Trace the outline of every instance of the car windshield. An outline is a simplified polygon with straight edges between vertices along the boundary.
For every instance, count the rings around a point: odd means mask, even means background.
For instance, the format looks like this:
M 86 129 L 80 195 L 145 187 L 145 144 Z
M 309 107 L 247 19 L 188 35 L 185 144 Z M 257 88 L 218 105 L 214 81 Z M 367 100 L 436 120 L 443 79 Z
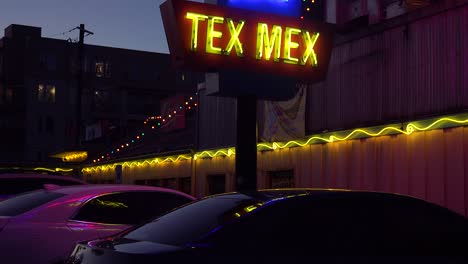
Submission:
M 37 191 L 33 192 L 22 194 L 6 200 L 0 202 L 0 216 L 16 216 L 31 210 L 46 203 L 59 198 L 65 195 L 60 193 L 44 191 Z
M 238 217 L 243 213 L 250 212 L 256 206 L 262 202 L 254 200 L 250 197 L 242 194 L 223 196 L 208 198 L 188 205 L 165 215 L 132 231 L 125 235 L 126 238 L 142 241 L 148 241 L 172 245 L 182 245 L 196 240 L 202 237 L 218 227 L 236 217 Z

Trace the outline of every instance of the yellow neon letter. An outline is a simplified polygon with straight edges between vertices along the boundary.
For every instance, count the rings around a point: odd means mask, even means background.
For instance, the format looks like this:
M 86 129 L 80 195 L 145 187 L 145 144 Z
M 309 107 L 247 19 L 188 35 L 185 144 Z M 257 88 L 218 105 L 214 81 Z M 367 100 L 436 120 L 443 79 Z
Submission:
M 300 65 L 305 65 L 309 59 L 312 66 L 317 66 L 318 64 L 317 58 L 316 54 L 314 50 L 314 46 L 319 36 L 319 32 L 313 33 L 312 38 L 307 30 L 303 30 L 302 33 L 304 41 L 306 45 L 306 49 L 302 57 Z
M 233 47 L 235 47 L 236 52 L 237 56 L 242 57 L 244 52 L 243 51 L 242 44 L 239 39 L 239 37 L 240 33 L 243 28 L 245 21 L 241 20 L 239 22 L 237 26 L 237 28 L 234 24 L 233 20 L 229 18 L 227 18 L 227 23 L 231 38 L 226 48 L 226 55 L 229 55 L 231 52 Z
M 208 18 L 207 34 L 206 41 L 206 52 L 208 53 L 217 54 L 221 54 L 222 52 L 221 48 L 213 46 L 213 38 L 221 38 L 222 36 L 222 32 L 214 30 L 214 24 L 217 23 L 223 23 L 225 18 L 221 17 L 214 16 Z
M 298 43 L 291 40 L 292 36 L 293 35 L 297 35 L 301 33 L 301 30 L 299 29 L 286 27 L 285 36 L 285 40 L 283 52 L 284 60 L 285 63 L 296 64 L 299 62 L 299 58 L 291 57 L 291 49 L 296 49 L 300 46 L 299 45 Z
M 256 55 L 256 59 L 260 60 L 263 56 L 263 49 L 265 49 L 265 58 L 268 62 L 274 49 L 274 61 L 278 62 L 280 57 L 281 36 L 282 32 L 282 27 L 274 25 L 272 29 L 271 36 L 268 33 L 268 25 L 264 23 L 259 23 L 257 29 L 257 40 Z
M 199 21 L 203 21 L 209 17 L 205 15 L 188 12 L 187 11 L 186 17 L 187 19 L 191 19 L 192 20 L 192 24 L 191 41 L 190 48 L 192 51 L 196 51 L 197 50 L 198 36 L 198 23 Z

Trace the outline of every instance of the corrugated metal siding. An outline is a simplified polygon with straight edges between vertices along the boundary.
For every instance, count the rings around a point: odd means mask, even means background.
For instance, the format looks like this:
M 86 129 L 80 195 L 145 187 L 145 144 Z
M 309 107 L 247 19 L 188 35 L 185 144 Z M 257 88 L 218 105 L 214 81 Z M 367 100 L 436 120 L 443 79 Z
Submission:
M 294 169 L 296 187 L 337 188 L 390 192 L 410 195 L 436 203 L 468 216 L 468 127 L 457 127 L 423 132 L 416 132 L 408 136 L 403 134 L 353 140 L 270 151 L 258 152 L 258 175 L 258 188 L 268 188 L 267 175 L 269 171 Z M 200 198 L 207 194 L 207 185 L 206 176 L 214 174 L 224 174 L 226 178 L 226 192 L 235 191 L 235 156 L 200 159 L 192 161 L 167 162 L 137 167 L 123 167 L 123 183 L 133 184 L 135 180 L 174 178 L 192 176 L 192 194 Z M 86 175 L 86 179 L 112 180 L 115 174 L 115 170 L 107 170 Z
M 224 146 L 229 146 L 235 144 L 236 134 L 236 100 L 233 98 L 229 98 L 209 96 L 205 96 L 205 90 L 199 91 L 199 107 L 198 111 L 199 121 L 199 149 L 206 149 Z
M 468 9 L 466 5 L 457 9 L 453 9 L 359 39 L 341 44 L 335 47 L 332 54 L 327 81 L 313 86 L 308 96 L 307 131 L 312 132 L 357 127 L 397 120 L 402 122 L 421 117 L 459 111 L 468 107 L 467 60 Z
M 295 169 L 295 183 L 298 187 L 343 188 L 348 189 L 392 192 L 415 196 L 445 206 L 464 215 L 468 215 L 468 127 L 453 128 L 414 133 L 410 136 L 400 135 L 386 136 L 325 144 L 310 145 L 305 147 L 262 152 L 258 155 L 259 188 L 265 188 L 264 172 L 287 169 Z

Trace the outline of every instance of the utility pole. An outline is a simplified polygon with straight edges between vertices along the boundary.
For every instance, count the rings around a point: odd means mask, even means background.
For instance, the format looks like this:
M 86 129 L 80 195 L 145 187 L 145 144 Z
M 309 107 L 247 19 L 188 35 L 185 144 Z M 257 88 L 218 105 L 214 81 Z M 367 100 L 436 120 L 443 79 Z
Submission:
M 89 35 L 95 34 L 93 32 L 86 30 L 84 24 L 80 24 L 80 26 L 75 28 L 79 30 L 78 54 L 78 63 L 77 86 L 77 93 L 76 116 L 76 130 L 77 128 L 76 135 L 76 149 L 81 148 L 81 143 L 83 130 L 82 109 L 83 83 L 83 72 L 84 50 L 84 42 L 85 32 Z

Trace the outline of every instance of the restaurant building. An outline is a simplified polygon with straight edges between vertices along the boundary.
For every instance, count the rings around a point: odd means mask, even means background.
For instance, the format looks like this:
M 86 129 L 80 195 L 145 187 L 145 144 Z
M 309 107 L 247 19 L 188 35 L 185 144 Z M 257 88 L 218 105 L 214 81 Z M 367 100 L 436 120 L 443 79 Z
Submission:
M 341 1 L 326 1 L 326 21 L 336 24 L 336 32 L 326 80 L 318 83 L 304 84 L 307 88 L 290 105 L 265 101 L 258 101 L 258 115 L 257 176 L 258 188 L 299 187 L 324 188 L 337 188 L 391 192 L 415 196 L 449 208 L 461 214 L 468 215 L 468 104 L 468 36 L 468 1 L 348 1 L 344 6 Z M 115 179 L 116 168 L 121 168 L 124 183 L 148 183 L 175 188 L 186 188 L 190 183 L 190 193 L 199 197 L 220 192 L 235 190 L 235 123 L 236 98 L 210 97 L 205 83 L 200 85 L 197 95 L 197 147 L 174 155 L 170 153 L 90 164 L 83 169 L 84 177 Z M 302 120 L 303 131 L 294 138 L 287 139 L 282 135 L 272 133 L 266 120 L 273 110 L 288 112 L 302 108 L 304 113 L 297 118 L 276 119 L 277 123 Z

